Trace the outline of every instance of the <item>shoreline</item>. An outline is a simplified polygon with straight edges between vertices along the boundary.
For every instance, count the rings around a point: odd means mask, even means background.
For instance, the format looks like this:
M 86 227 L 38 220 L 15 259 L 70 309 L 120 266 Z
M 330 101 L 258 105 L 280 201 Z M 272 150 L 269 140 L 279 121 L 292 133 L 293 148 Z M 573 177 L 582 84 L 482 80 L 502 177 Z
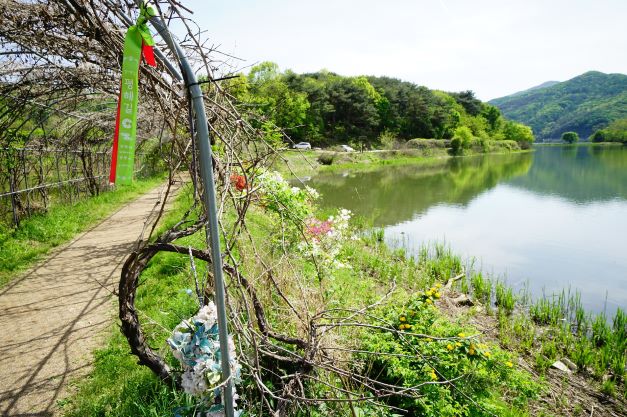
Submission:
M 599 146 L 603 147 L 608 146 L 608 147 L 621 146 L 626 146 L 622 143 L 618 142 L 598 142 L 583 141 L 571 144 L 563 142 L 559 143 L 560 142 L 545 142 L 533 143 L 532 147 L 538 146 L 538 147 L 542 146 L 546 147 L 555 146 L 574 147 L 579 146 Z
M 286 177 L 303 177 L 326 173 L 332 173 L 346 170 L 364 172 L 378 169 L 385 166 L 419 165 L 430 166 L 442 165 L 453 158 L 464 158 L 488 155 L 503 155 L 535 152 L 533 148 L 527 149 L 512 149 L 502 148 L 487 152 L 474 148 L 466 150 L 463 155 L 450 155 L 450 148 L 404 149 L 358 152 L 341 152 L 324 150 L 310 151 L 289 150 L 281 154 L 281 159 L 277 160 L 272 167 Z M 331 158 L 329 163 L 322 163 L 326 158 Z

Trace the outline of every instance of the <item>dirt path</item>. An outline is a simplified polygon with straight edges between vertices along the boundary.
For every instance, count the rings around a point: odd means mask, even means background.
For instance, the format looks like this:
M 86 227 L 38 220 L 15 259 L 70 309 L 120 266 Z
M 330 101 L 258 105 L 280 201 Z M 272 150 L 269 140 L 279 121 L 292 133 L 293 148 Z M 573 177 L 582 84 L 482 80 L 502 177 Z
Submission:
M 0 290 L 0 412 L 2 416 L 53 416 L 58 414 L 56 402 L 64 396 L 69 382 L 89 370 L 92 350 L 102 343 L 102 332 L 115 318 L 115 305 L 112 299 L 112 292 L 117 286 L 121 265 L 133 244 L 141 234 L 146 220 L 160 200 L 165 186 L 160 186 L 124 207 L 68 244 L 57 249 L 44 261 Z

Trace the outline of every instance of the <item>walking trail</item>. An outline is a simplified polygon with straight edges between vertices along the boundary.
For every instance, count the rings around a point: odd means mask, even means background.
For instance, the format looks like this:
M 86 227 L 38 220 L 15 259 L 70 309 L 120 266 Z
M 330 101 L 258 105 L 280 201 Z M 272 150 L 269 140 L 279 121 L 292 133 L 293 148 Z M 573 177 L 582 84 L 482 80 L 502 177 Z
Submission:
M 103 343 L 105 329 L 112 323 L 115 316 L 115 306 L 112 293 L 117 287 L 121 267 L 126 257 L 141 234 L 147 219 L 156 217 L 160 200 L 165 189 L 163 184 L 119 210 L 102 222 L 52 253 L 48 258 L 0 290 L 0 412 L 2 416 L 55 416 L 59 414 L 56 403 L 66 395 L 69 382 L 88 372 L 92 361 L 92 350 Z

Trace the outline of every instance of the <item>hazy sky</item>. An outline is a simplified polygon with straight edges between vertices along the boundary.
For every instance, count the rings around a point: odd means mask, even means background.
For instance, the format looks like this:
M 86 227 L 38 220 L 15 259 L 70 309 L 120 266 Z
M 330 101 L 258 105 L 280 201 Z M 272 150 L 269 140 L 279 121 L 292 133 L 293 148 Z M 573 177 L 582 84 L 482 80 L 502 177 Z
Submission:
M 244 62 L 232 62 L 242 67 L 266 60 L 274 61 L 283 69 L 291 69 L 297 72 L 311 72 L 325 68 L 343 75 L 388 75 L 429 87 L 449 91 L 474 90 L 481 99 L 487 100 L 531 87 L 548 80 L 564 81 L 589 70 L 627 73 L 627 0 L 417 0 L 413 1 L 327 0 L 307 1 L 289 0 L 230 0 L 222 1 L 198 0 L 183 0 L 183 4 L 195 11 L 194 18 L 207 33 L 212 43 L 219 45 L 221 50 L 243 58 Z

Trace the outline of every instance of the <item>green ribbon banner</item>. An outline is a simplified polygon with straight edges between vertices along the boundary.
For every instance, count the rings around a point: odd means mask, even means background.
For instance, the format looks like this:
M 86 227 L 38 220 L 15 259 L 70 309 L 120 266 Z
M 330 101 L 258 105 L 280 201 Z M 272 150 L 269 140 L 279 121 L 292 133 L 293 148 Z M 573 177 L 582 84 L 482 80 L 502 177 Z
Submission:
M 111 168 L 110 182 L 123 185 L 131 184 L 133 178 L 135 155 L 138 100 L 138 89 L 139 67 L 142 56 L 142 50 L 147 63 L 156 66 L 152 49 L 154 42 L 147 24 L 148 19 L 156 14 L 154 9 L 143 4 L 136 25 L 129 27 L 125 37 L 124 43 L 121 86 L 119 98 Z
M 115 182 L 122 185 L 131 183 L 133 177 L 135 153 L 138 98 L 138 73 L 141 56 L 142 38 L 136 26 L 131 26 L 127 31 L 124 44 L 124 56 L 123 60 L 121 88 L 119 99 L 118 136 Z

